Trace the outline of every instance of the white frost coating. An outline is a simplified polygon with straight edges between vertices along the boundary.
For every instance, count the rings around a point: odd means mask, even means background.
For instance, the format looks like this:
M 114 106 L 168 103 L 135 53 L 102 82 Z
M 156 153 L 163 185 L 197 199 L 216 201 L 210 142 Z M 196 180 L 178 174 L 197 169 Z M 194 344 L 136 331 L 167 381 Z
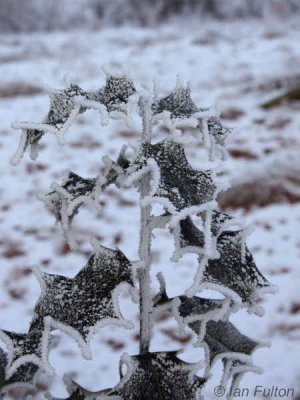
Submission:
M 15 122 L 11 125 L 13 129 L 35 130 L 44 131 L 42 132 L 47 132 L 55 134 L 57 133 L 58 129 L 46 123 L 40 123 L 22 122 Z
M 75 96 L 74 99 L 75 104 L 80 106 L 83 107 L 90 108 L 99 111 L 101 119 L 101 124 L 104 126 L 108 125 L 109 121 L 109 118 L 106 106 L 103 104 L 93 100 L 89 100 L 82 96 Z
M 70 199 L 72 197 L 71 195 L 66 189 L 54 182 L 52 182 L 50 186 L 50 188 L 54 191 L 58 193 L 62 196 L 67 199 Z
M 31 267 L 32 272 L 36 278 L 39 284 L 42 291 L 46 288 L 45 279 L 43 278 L 44 274 L 42 273 L 38 267 L 32 266 L 34 267 Z
M 245 229 L 245 225 L 240 221 L 234 218 L 232 218 L 219 225 L 219 229 L 217 233 L 217 238 L 224 232 L 229 230 L 230 231 L 234 231 L 241 230 Z
M 39 368 L 34 375 L 32 381 L 32 383 L 28 382 L 17 382 L 9 384 L 5 384 L 5 386 L 0 389 L 4 392 L 8 392 L 6 391 L 17 388 L 32 390 L 36 389 L 37 382 L 39 377 L 41 373 L 41 371 Z
M 156 275 L 157 280 L 158 279 L 160 287 L 159 294 L 161 294 L 161 295 L 165 293 L 166 293 L 166 282 L 162 272 L 158 272 Z
M 121 282 L 112 292 L 112 300 L 115 314 L 116 314 L 119 320 L 122 325 L 123 326 L 128 329 L 132 329 L 134 328 L 134 324 L 130 321 L 125 319 L 124 318 L 120 310 L 119 301 L 119 297 L 122 291 L 126 291 L 126 290 L 134 296 L 134 289 L 129 283 L 125 282 Z
M 263 371 L 263 369 L 259 367 L 255 366 L 251 364 L 251 365 L 233 367 L 231 371 L 231 375 L 233 376 L 232 384 L 230 389 L 226 397 L 227 399 L 228 400 L 232 400 L 233 396 L 233 395 L 238 388 L 242 378 L 248 372 L 252 372 L 257 374 L 261 374 Z
M 103 185 L 106 183 L 106 179 L 100 174 L 96 179 L 95 186 L 92 192 L 85 195 L 82 195 L 72 199 L 72 195 L 64 188 L 54 182 L 50 186 L 53 191 L 58 195 L 58 200 L 60 200 L 61 206 L 60 210 L 61 224 L 65 238 L 71 247 L 76 247 L 70 231 L 70 223 L 69 219 L 77 207 L 84 204 L 93 208 L 99 211 L 101 210 L 101 207 L 97 200 L 102 190 Z M 49 210 L 53 210 L 53 205 L 47 194 L 40 199 L 45 203 Z
M 88 360 L 92 359 L 92 354 L 91 350 L 90 343 L 96 331 L 105 326 L 109 325 L 113 325 L 126 328 L 127 329 L 133 329 L 133 324 L 129 321 L 123 319 L 121 320 L 117 318 L 107 318 L 103 319 L 97 323 L 93 326 L 89 328 L 89 332 L 85 341 L 82 336 L 76 329 L 59 321 L 55 319 L 50 316 L 44 317 L 45 330 L 43 334 L 45 342 L 49 341 L 49 337 L 51 330 L 58 329 L 64 332 L 75 339 L 81 349 L 81 353 L 84 358 Z
M 139 96 L 137 92 L 136 94 L 133 94 L 128 98 L 126 106 L 126 124 L 128 128 L 130 128 L 135 129 L 134 120 L 133 116 L 134 114 L 135 107 L 137 106 L 139 100 Z
M 150 206 L 154 204 L 158 204 L 162 205 L 165 209 L 167 211 L 172 214 L 176 213 L 176 209 L 169 199 L 157 196 L 145 196 L 144 198 L 140 200 L 140 205 L 143 206 Z
M 142 181 L 145 175 L 149 173 L 150 173 L 151 177 L 151 179 L 147 193 L 142 196 L 142 199 L 149 196 L 151 197 L 154 195 L 158 188 L 160 180 L 160 171 L 158 166 L 155 160 L 151 158 L 150 157 L 147 161 L 146 165 L 144 166 L 140 169 L 136 171 L 129 171 L 129 175 L 124 182 L 127 185 L 131 185 L 138 181 Z
M 260 296 L 267 294 L 276 294 L 279 290 L 278 286 L 274 285 L 269 285 L 271 286 L 257 288 L 253 294 L 252 292 L 251 300 L 253 304 L 252 305 L 248 305 L 248 312 L 256 315 L 260 317 L 262 317 L 265 315 L 265 311 L 264 307 L 256 304 L 256 303 Z
M 184 318 L 180 315 L 179 310 L 180 304 L 181 306 L 181 301 L 179 297 L 177 297 L 173 299 L 171 303 L 171 312 L 178 324 L 180 331 L 180 333 L 185 333 L 187 328 L 187 327 L 184 322 Z
M 241 244 L 241 261 L 244 265 L 246 261 L 246 240 L 249 235 L 253 232 L 254 228 L 254 226 L 247 226 L 242 230 L 238 236 Z
M 113 160 L 108 156 L 106 155 L 102 157 L 102 161 L 104 165 L 107 170 L 111 168 L 113 165 Z
M 153 120 L 152 122 L 153 117 L 152 106 L 153 101 L 152 94 L 148 91 L 147 93 L 140 97 L 139 101 L 142 118 L 143 127 L 142 134 L 142 142 L 146 143 L 151 141 L 152 132 Z
M 202 131 L 204 147 L 208 150 L 210 150 L 211 143 L 210 134 L 209 136 L 208 121 L 209 117 L 205 116 L 205 118 L 203 115 L 202 120 L 202 124 L 201 122 L 202 127 Z
M 135 371 L 137 364 L 128 354 L 129 353 L 123 353 L 120 359 L 120 373 L 123 375 L 123 373 L 122 369 L 124 365 L 126 367 L 126 371 L 124 376 L 122 378 L 122 379 L 119 385 L 117 386 L 121 387 L 128 382 Z
M 197 271 L 194 278 L 192 286 L 188 289 L 187 288 L 186 295 L 189 297 L 193 297 L 199 290 L 200 292 L 200 285 L 203 274 L 208 262 L 208 258 L 205 256 L 203 256 L 200 260 L 199 264 L 198 265 Z
M 165 110 L 160 113 L 156 114 L 153 118 L 153 122 L 157 125 L 162 128 L 166 128 L 170 134 L 170 138 L 179 143 L 187 144 L 191 142 L 188 138 L 183 137 L 182 130 L 188 128 L 195 129 L 198 125 L 198 119 L 194 117 L 176 118 L 171 118 L 171 112 Z
M 228 360 L 224 361 L 225 364 L 223 369 L 223 373 L 221 378 L 220 385 L 221 386 L 224 388 L 228 387 L 227 386 L 227 384 L 230 378 L 230 374 L 233 362 L 233 359 L 226 359 Z
M 201 282 L 198 287 L 196 292 L 194 292 L 194 294 L 203 290 L 213 290 L 218 292 L 222 294 L 227 298 L 230 298 L 235 304 L 235 306 L 234 304 L 236 312 L 242 305 L 242 300 L 240 296 L 235 292 L 232 290 L 221 285 L 207 282 Z
M 76 116 L 78 115 L 80 109 L 80 105 L 76 105 L 71 112 L 68 118 L 60 128 L 57 128 L 51 125 L 46 122 L 39 123 L 23 122 L 15 122 L 11 125 L 13 129 L 21 129 L 22 131 L 21 140 L 16 153 L 14 155 L 11 161 L 14 166 L 19 162 L 23 155 L 25 150 L 27 138 L 27 130 L 35 130 L 40 131 L 44 133 L 51 133 L 56 135 L 57 141 L 59 145 L 64 145 L 65 143 L 64 135 Z M 37 150 L 33 147 L 32 152 L 33 159 L 35 159 L 37 155 Z
M 149 351 L 151 336 L 151 332 L 153 321 L 152 311 L 153 307 L 153 303 L 151 293 L 151 278 L 150 274 L 151 264 L 151 259 L 150 255 L 152 232 L 150 224 L 151 216 L 151 205 L 141 205 L 140 210 L 140 221 L 139 244 L 138 253 L 140 260 L 143 265 L 139 270 L 140 298 L 140 353 L 144 354 Z M 152 97 L 149 95 L 140 99 L 140 109 L 142 117 L 143 126 L 142 139 L 142 143 L 150 143 L 152 134 Z M 143 199 L 151 190 L 156 183 L 150 187 L 150 181 L 151 177 L 149 175 L 144 175 L 140 185 L 140 198 Z M 147 163 L 147 168 L 159 168 L 152 162 Z
M 200 213 L 204 211 L 214 210 L 217 206 L 217 202 L 213 199 L 212 201 L 198 205 L 187 207 L 173 215 L 169 223 L 170 228 L 174 228 L 182 219 L 184 219 L 189 216 Z
M 158 188 L 160 180 L 160 171 L 155 159 L 149 158 L 146 165 L 140 169 L 133 172 L 129 172 L 129 175 L 124 182 L 127 185 L 131 185 L 138 181 L 143 182 L 143 179 L 145 179 L 145 175 L 150 174 L 151 181 L 150 179 L 148 190 L 143 193 L 141 197 L 140 202 L 141 207 L 145 207 L 150 206 L 155 203 L 163 205 L 166 210 L 172 214 L 176 213 L 176 209 L 169 199 L 157 196 L 154 196 Z
M 212 226 L 212 211 L 208 209 L 205 213 L 204 229 L 205 249 L 205 255 L 208 259 L 215 258 L 216 252 L 216 241 L 215 243 L 212 239 L 211 224 Z M 214 243 L 214 247 L 213 249 L 213 245 Z
M 149 196 L 153 196 L 157 190 L 159 185 L 160 179 L 160 170 L 157 163 L 154 159 L 150 158 L 147 160 L 147 164 L 151 173 L 150 190 L 148 193 Z
M 241 361 L 239 362 L 246 363 L 251 363 L 252 366 L 252 357 L 253 356 L 242 353 L 236 352 L 232 352 L 228 351 L 230 352 L 222 352 L 222 353 L 215 356 L 211 365 L 209 368 L 210 369 L 212 368 L 219 359 L 234 360 Z
M 219 111 L 212 107 L 211 108 L 196 112 L 192 115 L 196 118 L 202 119 L 203 118 L 209 119 L 215 117 L 219 117 Z
M 198 338 L 196 343 L 194 345 L 195 347 L 199 347 L 200 342 L 202 342 L 204 337 L 206 333 L 206 326 L 209 321 L 214 321 L 216 322 L 222 319 L 226 316 L 227 317 L 230 311 L 230 299 L 225 299 L 222 304 L 222 307 L 215 310 L 212 310 L 202 315 L 192 315 L 188 317 L 184 318 L 184 323 L 187 324 L 193 322 L 199 321 L 200 323 L 200 330 L 198 334 Z
M 59 144 L 63 145 L 65 144 L 64 135 L 67 130 L 74 120 L 77 115 L 78 115 L 80 108 L 79 104 L 78 106 L 77 104 L 71 112 L 70 115 L 66 121 L 64 123 L 60 129 L 57 129 L 56 136 Z
M 12 165 L 16 166 L 20 161 L 24 154 L 26 148 L 27 134 L 25 129 L 22 129 L 22 131 L 19 144 L 17 149 L 15 153 L 12 157 L 10 162 L 11 162 Z M 12 127 L 14 126 L 12 123 Z

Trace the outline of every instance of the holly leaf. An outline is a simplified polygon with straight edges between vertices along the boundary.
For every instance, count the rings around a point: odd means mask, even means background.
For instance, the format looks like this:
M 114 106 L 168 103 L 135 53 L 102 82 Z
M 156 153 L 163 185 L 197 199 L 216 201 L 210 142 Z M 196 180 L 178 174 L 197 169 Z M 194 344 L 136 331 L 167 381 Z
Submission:
M 170 118 L 186 118 L 192 116 L 192 114 L 199 110 L 195 104 L 192 100 L 190 95 L 191 91 L 189 86 L 186 87 L 178 86 L 169 95 L 165 97 L 160 99 L 153 103 L 152 108 L 154 115 L 166 111 L 170 112 Z
M 185 154 L 183 145 L 171 139 L 167 139 L 155 144 L 143 143 L 136 158 L 129 169 L 129 173 L 133 174 L 131 179 L 139 181 L 144 174 L 152 174 L 152 183 L 150 191 L 144 201 L 156 201 L 166 205 L 171 213 L 182 210 L 187 207 L 202 205 L 213 200 L 216 193 L 216 188 L 209 171 L 198 171 L 193 169 L 190 165 Z
M 129 79 L 126 75 L 108 75 L 106 81 L 104 88 L 98 91 L 90 92 L 87 95 L 87 99 L 95 101 L 105 105 L 108 112 L 117 111 L 122 112 L 126 112 L 126 108 L 128 101 L 129 97 L 135 93 L 136 91 L 133 81 Z
M 220 320 L 218 321 L 209 321 L 206 326 L 206 333 L 203 340 L 207 346 L 206 350 L 210 368 L 212 367 L 216 360 L 221 358 L 230 359 L 235 359 L 243 361 L 250 359 L 243 356 L 250 356 L 260 345 L 259 343 L 240 333 L 238 329 L 229 321 L 224 321 Z M 190 326 L 196 333 L 200 326 L 196 323 L 191 323 Z
M 26 387 L 32 389 L 36 382 L 38 376 L 40 372 L 38 366 L 32 363 L 27 363 L 23 364 L 17 368 L 15 372 L 8 378 L 6 374 L 8 361 L 8 356 L 0 347 L 0 392 L 3 393 L 12 388 L 19 387 Z
M 0 331 L 0 339 L 7 345 L 8 351 L 6 358 L 6 367 L 5 372 L 6 378 L 11 378 L 18 370 L 23 365 L 32 364 L 41 368 L 50 375 L 54 372 L 48 363 L 43 361 L 47 359 L 48 351 L 48 343 L 42 343 L 42 331 L 39 329 L 34 329 L 25 334 L 5 331 Z
M 162 309 L 167 309 L 171 311 L 180 326 L 183 330 L 189 325 L 191 327 L 197 327 L 198 343 L 202 341 L 206 331 L 206 324 L 211 320 L 217 321 L 227 315 L 230 307 L 230 301 L 226 300 L 212 299 L 203 298 L 195 296 L 191 297 L 184 296 L 184 295 L 172 298 L 169 298 L 167 294 L 165 281 L 161 272 L 157 276 L 160 286 L 160 290 L 153 299 L 153 303 L 155 312 L 159 312 Z
M 47 208 L 54 216 L 56 221 L 60 223 L 66 236 L 73 220 L 82 205 L 92 205 L 98 208 L 100 206 L 98 197 L 101 191 L 111 184 L 117 181 L 120 176 L 121 177 L 130 164 L 125 155 L 125 148 L 122 148 L 116 161 L 104 159 L 108 165 L 103 177 L 99 175 L 98 177 L 90 179 L 85 179 L 71 171 L 63 185 L 61 186 L 55 183 L 52 184 L 53 191 L 43 196 L 42 198 Z
M 236 293 L 244 304 L 255 311 L 255 306 L 258 299 L 259 290 L 271 291 L 272 289 L 270 284 L 257 268 L 252 255 L 247 246 L 243 245 L 241 238 L 242 231 L 225 231 L 217 238 L 217 249 L 220 255 L 218 259 L 209 260 L 203 272 L 203 283 L 208 286 L 215 287 L 222 292 L 222 286 L 231 290 L 227 294 L 232 297 L 232 293 Z
M 12 160 L 12 164 L 17 164 L 27 148 L 30 148 L 30 156 L 34 161 L 37 157 L 37 147 L 41 139 L 47 131 L 56 134 L 61 144 L 63 140 L 63 135 L 74 118 L 80 111 L 82 112 L 80 105 L 76 104 L 75 97 L 80 96 L 86 96 L 86 93 L 78 85 L 70 84 L 66 89 L 60 90 L 52 91 L 50 95 L 50 106 L 49 111 L 42 123 L 35 123 L 19 122 L 12 125 L 14 129 L 22 129 L 22 134 L 20 143 L 17 151 Z
M 242 242 L 242 236 L 243 232 L 241 230 L 231 231 L 222 229 L 222 223 L 225 228 L 230 219 L 229 215 L 218 213 L 213 213 L 212 226 L 212 232 L 216 242 L 216 248 L 220 258 L 209 259 L 203 268 L 201 280 L 198 290 L 208 288 L 215 289 L 239 302 L 239 298 L 250 309 L 255 306 L 258 296 L 260 290 L 271 291 L 273 290 L 270 284 L 257 268 L 252 255 L 247 247 Z M 200 255 L 200 260 L 204 253 L 204 234 L 193 222 L 189 216 L 185 219 L 180 221 L 179 225 L 175 233 L 176 248 L 175 252 L 177 259 L 181 255 L 187 252 L 192 252 Z
M 17 122 L 12 125 L 16 129 L 22 129 L 22 134 L 18 149 L 12 159 L 12 164 L 17 164 L 22 157 L 25 151 L 30 147 L 30 156 L 34 161 L 37 157 L 37 147 L 39 142 L 46 132 L 55 134 L 60 144 L 64 143 L 64 135 L 74 118 L 79 114 L 84 112 L 88 109 L 96 109 L 100 111 L 103 124 L 107 123 L 108 113 L 118 111 L 116 112 L 127 113 L 128 98 L 136 92 L 133 82 L 125 76 L 121 75 L 113 76 L 108 74 L 105 86 L 97 91 L 86 92 L 77 85 L 72 83 L 65 90 L 60 90 L 52 91 L 50 95 L 50 106 L 49 111 L 42 123 Z
M 85 179 L 74 173 L 70 172 L 65 183 L 61 186 L 56 184 L 52 186 L 54 190 L 43 197 L 43 201 L 44 201 L 48 210 L 54 215 L 56 220 L 61 223 L 64 230 L 67 231 L 71 224 L 74 217 L 77 213 L 80 207 L 84 204 L 90 204 L 97 201 L 97 197 L 98 193 L 97 188 L 97 179 Z
M 184 328 L 187 325 L 191 327 L 198 335 L 198 339 L 197 343 L 200 343 L 203 339 L 206 332 L 206 328 L 207 324 L 211 321 L 217 321 L 225 317 L 229 310 L 230 303 L 228 300 L 208 299 L 195 296 L 191 297 L 184 296 L 180 296 L 176 299 L 180 299 L 179 300 L 177 308 L 173 308 L 173 312 L 177 321 L 179 322 L 179 326 Z
M 161 352 L 159 353 L 148 353 L 130 357 L 129 363 L 126 375 L 124 376 L 119 384 L 111 393 L 119 395 L 127 400 L 193 400 L 198 398 L 197 396 L 207 379 L 194 375 L 199 366 L 196 364 L 191 364 L 178 359 L 176 352 Z
M 76 339 L 82 350 L 82 355 L 86 358 L 91 358 L 90 341 L 97 328 L 106 324 L 114 324 L 130 328 L 132 323 L 123 319 L 118 306 L 118 294 L 124 286 L 133 285 L 132 271 L 131 264 L 120 250 L 115 250 L 99 246 L 95 254 L 91 256 L 86 266 L 73 278 L 36 272 L 42 288 L 42 292 L 35 308 L 37 318 L 43 318 L 45 325 L 43 340 L 47 342 L 51 329 L 61 329 Z

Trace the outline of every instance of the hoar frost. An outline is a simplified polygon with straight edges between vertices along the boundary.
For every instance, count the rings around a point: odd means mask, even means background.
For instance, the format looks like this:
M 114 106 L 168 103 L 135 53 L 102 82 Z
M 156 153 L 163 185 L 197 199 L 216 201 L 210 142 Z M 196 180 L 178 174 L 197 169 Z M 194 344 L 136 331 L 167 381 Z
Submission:
M 99 111 L 102 124 L 107 124 L 110 118 L 118 118 L 125 124 L 136 104 L 143 127 L 141 138 L 131 159 L 126 158 L 126 147 L 122 148 L 116 161 L 104 157 L 104 173 L 92 178 L 84 178 L 71 171 L 63 184 L 52 183 L 51 190 L 43 199 L 48 209 L 61 224 L 67 238 L 74 218 L 84 204 L 100 207 L 99 194 L 114 183 L 124 191 L 129 184 L 136 187 L 140 197 L 140 225 L 139 260 L 130 261 L 121 250 L 106 248 L 93 241 L 94 253 L 83 268 L 72 278 L 43 272 L 37 268 L 35 273 L 41 287 L 41 293 L 34 310 L 34 315 L 27 333 L 0 332 L 6 351 L 0 350 L 0 379 L 2 393 L 15 386 L 34 386 L 40 372 L 52 373 L 53 369 L 48 360 L 51 343 L 51 332 L 58 328 L 73 337 L 80 346 L 84 357 L 91 358 L 90 342 L 95 332 L 107 324 L 115 324 L 130 328 L 134 325 L 123 318 L 119 306 L 119 294 L 126 290 L 140 306 L 140 353 L 135 355 L 124 354 L 120 361 L 120 380 L 115 387 L 92 392 L 86 390 L 68 377 L 64 377 L 70 400 L 198 400 L 215 362 L 221 358 L 224 368 L 220 383 L 225 387 L 230 379 L 232 388 L 236 388 L 245 372 L 262 372 L 253 364 L 252 353 L 263 344 L 244 335 L 230 321 L 231 314 L 242 307 L 261 316 L 262 310 L 257 303 L 261 294 L 275 290 L 260 272 L 246 244 L 247 229 L 243 229 L 232 217 L 218 210 L 217 195 L 221 188 L 212 169 L 195 170 L 190 164 L 185 153 L 185 142 L 179 134 L 183 127 L 196 130 L 199 144 L 206 149 L 209 160 L 224 159 L 226 154 L 224 146 L 231 130 L 224 128 L 215 110 L 198 107 L 192 99 L 190 87 L 177 82 L 175 89 L 167 96 L 159 98 L 157 93 L 138 93 L 132 80 L 126 75 L 107 75 L 105 86 L 98 90 L 88 92 L 72 82 L 63 90 L 53 91 L 50 95 L 50 110 L 41 123 L 18 122 L 13 126 L 22 131 L 19 147 L 12 160 L 13 164 L 19 162 L 25 150 L 30 149 L 32 159 L 36 159 L 38 146 L 45 133 L 55 134 L 60 144 L 64 142 L 64 135 L 76 116 L 91 108 Z M 178 262 L 185 253 L 197 254 L 198 266 L 191 288 L 183 288 L 183 294 L 173 298 L 169 297 L 163 271 L 157 275 L 160 285 L 158 293 L 153 292 L 151 277 L 151 238 L 156 228 L 169 230 L 175 239 L 172 260 Z M 196 375 L 202 366 L 182 361 L 176 351 L 151 353 L 152 328 L 155 321 L 154 316 L 164 310 L 169 310 L 182 330 L 191 329 L 195 334 L 195 346 L 204 346 L 206 367 L 201 376 Z M 169 132 L 163 140 L 153 143 L 152 134 L 162 120 L 169 126 Z M 216 290 L 223 295 L 223 299 L 210 299 L 201 295 L 206 288 Z M 158 202 L 162 207 L 161 215 L 153 214 L 153 206 Z M 46 394 L 47 399 L 56 399 L 50 394 Z

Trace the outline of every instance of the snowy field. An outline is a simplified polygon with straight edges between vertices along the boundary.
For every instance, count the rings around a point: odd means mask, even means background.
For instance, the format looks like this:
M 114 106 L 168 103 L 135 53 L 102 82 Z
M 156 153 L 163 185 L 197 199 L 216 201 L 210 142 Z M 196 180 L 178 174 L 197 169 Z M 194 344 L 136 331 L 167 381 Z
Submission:
M 109 29 L 94 33 L 42 34 L 15 36 L 0 36 L 0 154 L 1 175 L 0 188 L 0 243 L 1 265 L 0 286 L 0 328 L 26 333 L 32 314 L 32 310 L 40 292 L 39 286 L 30 269 L 35 266 L 46 272 L 61 274 L 71 277 L 84 265 L 91 252 L 90 239 L 97 237 L 106 246 L 119 246 L 129 259 L 137 259 L 137 248 L 139 212 L 135 190 L 121 192 L 112 186 L 101 197 L 103 208 L 102 215 L 92 209 L 85 209 L 74 222 L 74 234 L 79 248 L 72 252 L 64 241 L 60 228 L 37 197 L 48 192 L 52 181 L 60 183 L 68 168 L 84 177 L 93 177 L 101 171 L 103 154 L 115 158 L 122 145 L 139 138 L 138 130 L 125 128 L 118 120 L 103 128 L 99 124 L 99 112 L 90 111 L 78 117 L 66 135 L 67 143 L 62 149 L 51 135 L 43 137 L 38 161 L 32 162 L 27 153 L 16 168 L 8 162 L 18 145 L 19 133 L 11 129 L 11 121 L 40 122 L 48 110 L 47 88 L 63 88 L 63 75 L 67 74 L 84 89 L 97 89 L 105 83 L 101 67 L 103 63 L 114 72 L 120 72 L 123 64 L 127 65 L 137 86 L 151 85 L 154 78 L 160 78 L 160 95 L 165 95 L 174 87 L 177 73 L 191 83 L 193 100 L 201 107 L 216 107 L 221 112 L 223 123 L 237 132 L 229 146 L 230 157 L 225 166 L 225 175 L 234 188 L 220 198 L 223 209 L 232 208 L 231 213 L 255 227 L 247 242 L 262 273 L 279 288 L 279 293 L 264 297 L 265 316 L 260 318 L 241 311 L 233 316 L 233 321 L 243 333 L 259 340 L 271 340 L 272 348 L 259 349 L 254 356 L 255 363 L 266 371 L 261 375 L 247 374 L 241 382 L 241 387 L 276 386 L 295 389 L 295 396 L 300 393 L 300 302 L 299 293 L 300 271 L 300 165 L 299 161 L 300 103 L 294 102 L 266 110 L 261 108 L 261 104 L 282 92 L 287 85 L 300 80 L 300 27 L 298 19 L 289 21 L 194 24 L 190 26 L 169 26 L 158 29 Z M 118 382 L 118 363 L 121 353 L 135 354 L 138 350 L 138 331 L 137 306 L 125 297 L 122 303 L 124 315 L 134 319 L 135 329 L 131 331 L 118 328 L 107 327 L 99 331 L 92 342 L 93 361 L 82 360 L 77 344 L 64 334 L 57 333 L 58 344 L 50 354 L 50 361 L 58 374 L 49 380 L 42 376 L 32 398 L 40 400 L 47 389 L 60 398 L 67 395 L 61 378 L 65 372 L 91 391 L 110 387 Z M 179 264 L 172 264 L 169 259 L 173 249 L 173 242 L 170 234 L 160 230 L 154 241 L 154 276 L 161 267 L 166 275 L 168 293 L 178 295 L 191 284 L 196 268 L 196 257 L 185 256 Z M 156 325 L 151 351 L 181 349 L 183 342 L 188 349 L 181 358 L 196 361 L 204 357 L 201 349 L 193 349 L 191 335 L 180 336 L 173 320 L 160 318 Z M 221 366 L 219 361 L 213 371 L 213 377 L 205 389 L 205 399 L 214 399 L 213 388 L 220 378 Z M 201 164 L 201 152 L 191 146 L 189 156 L 194 166 Z M 12 390 L 9 399 L 22 399 L 25 395 L 19 390 Z M 155 277 L 152 284 L 157 288 Z

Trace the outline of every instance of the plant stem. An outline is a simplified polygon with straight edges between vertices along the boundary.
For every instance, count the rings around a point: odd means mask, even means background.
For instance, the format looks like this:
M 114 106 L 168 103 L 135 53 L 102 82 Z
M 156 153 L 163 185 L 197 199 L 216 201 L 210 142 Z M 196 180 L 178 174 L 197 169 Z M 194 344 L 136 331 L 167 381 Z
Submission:
M 140 210 L 140 224 L 139 255 L 142 266 L 139 271 L 140 297 L 140 354 L 144 354 L 149 351 L 151 336 L 151 315 L 152 307 L 150 271 L 151 267 L 150 253 L 151 247 L 151 228 L 150 224 L 151 214 L 151 205 L 141 205 Z M 151 103 L 150 98 L 141 98 L 140 106 L 142 114 L 143 124 L 142 143 L 150 143 L 151 139 Z M 148 174 L 144 176 L 141 187 L 140 195 L 141 199 L 148 194 L 150 185 L 150 176 Z

